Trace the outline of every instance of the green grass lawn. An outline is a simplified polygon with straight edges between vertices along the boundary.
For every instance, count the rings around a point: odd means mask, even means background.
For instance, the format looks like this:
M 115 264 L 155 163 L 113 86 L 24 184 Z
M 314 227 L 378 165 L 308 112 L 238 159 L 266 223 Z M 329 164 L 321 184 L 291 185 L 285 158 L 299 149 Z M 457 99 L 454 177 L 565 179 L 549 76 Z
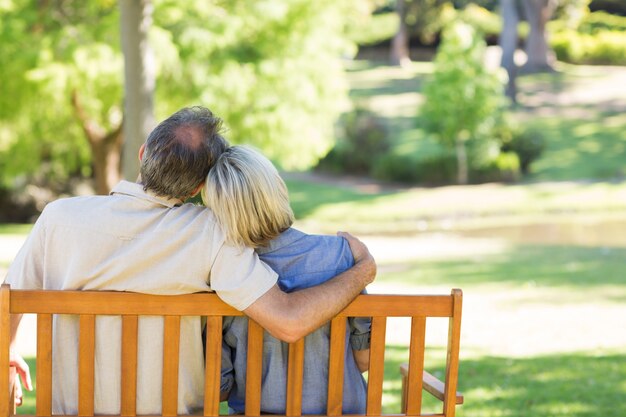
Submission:
M 326 181 L 322 182 L 299 179 L 287 179 L 291 201 L 296 217 L 305 228 L 331 233 L 337 230 L 347 230 L 362 234 L 377 233 L 381 234 L 412 233 L 439 230 L 458 230 L 518 224 L 576 222 L 583 218 L 590 219 L 624 218 L 626 214 L 626 184 L 601 182 L 529 183 L 512 185 L 492 184 L 460 187 L 456 186 L 432 188 L 413 188 L 396 190 L 364 191 Z
M 400 265 L 384 265 L 377 283 L 410 292 L 437 292 L 439 288 L 461 287 L 464 292 L 464 317 L 459 386 L 465 397 L 465 404 L 459 408 L 458 416 L 574 416 L 623 415 L 626 411 L 626 404 L 622 401 L 626 394 L 626 347 L 618 342 L 609 347 L 598 347 L 625 325 L 626 280 L 623 276 L 623 264 L 626 248 L 609 248 L 541 245 L 513 245 L 500 253 L 483 255 L 472 254 L 456 259 L 427 260 Z M 405 360 L 406 348 L 399 346 L 387 358 L 387 411 L 397 410 L 400 392 L 396 382 L 398 364 Z M 443 373 L 443 358 L 436 348 L 433 355 L 427 354 L 431 371 Z M 564 332 L 555 323 L 570 330 Z M 435 407 L 435 402 L 429 401 L 429 407 Z

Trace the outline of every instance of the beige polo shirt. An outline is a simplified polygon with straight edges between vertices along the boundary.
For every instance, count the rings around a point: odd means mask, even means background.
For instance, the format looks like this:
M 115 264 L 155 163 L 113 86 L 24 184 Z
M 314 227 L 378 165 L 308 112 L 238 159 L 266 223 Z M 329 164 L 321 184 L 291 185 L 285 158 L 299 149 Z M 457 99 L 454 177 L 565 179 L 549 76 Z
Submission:
M 223 300 L 239 310 L 245 309 L 273 286 L 278 276 L 258 258 L 252 249 L 238 249 L 224 244 L 224 235 L 211 211 L 203 207 L 190 204 L 177 205 L 177 201 L 165 199 L 143 191 L 142 185 L 121 181 L 108 196 L 77 197 L 57 200 L 46 207 L 8 271 L 6 282 L 19 289 L 90 290 L 110 290 L 172 295 L 214 290 Z M 121 320 L 117 317 L 98 317 L 96 324 L 96 338 L 95 413 L 100 414 L 120 414 L 120 400 Z M 57 315 L 54 322 L 53 379 L 53 414 L 77 414 L 78 335 L 77 318 Z M 159 414 L 161 410 L 161 392 L 163 323 L 161 318 L 145 318 L 139 322 L 139 348 L 137 410 L 138 414 Z M 200 317 L 184 317 L 181 323 L 178 414 L 190 414 L 202 406 L 204 367 Z

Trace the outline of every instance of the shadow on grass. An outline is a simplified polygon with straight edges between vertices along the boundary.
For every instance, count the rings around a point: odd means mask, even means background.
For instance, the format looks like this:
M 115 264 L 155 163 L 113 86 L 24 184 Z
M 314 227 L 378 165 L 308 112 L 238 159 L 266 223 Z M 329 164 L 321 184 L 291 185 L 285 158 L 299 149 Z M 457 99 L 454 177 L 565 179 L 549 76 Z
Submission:
M 370 98 L 375 96 L 392 95 L 417 92 L 421 92 L 424 81 L 424 76 L 420 75 L 413 78 L 390 78 L 376 82 L 374 81 L 370 81 L 367 86 L 359 87 L 353 87 L 350 91 L 349 96 L 353 99 L 363 99 Z
M 576 354 L 551 355 L 517 359 L 487 356 L 474 359 L 461 359 L 459 378 L 459 389 L 465 397 L 465 403 L 457 408 L 457 416 L 485 417 L 490 416 L 525 417 L 533 415 L 544 416 L 593 417 L 603 415 L 626 416 L 626 384 L 626 354 L 613 354 L 598 356 L 592 353 L 574 353 Z M 384 392 L 386 399 L 384 412 L 399 412 L 401 386 L 392 382 L 399 379 L 399 366 L 407 349 L 403 347 L 392 347 L 385 364 L 385 380 L 389 381 Z M 425 410 L 429 412 L 440 411 L 440 404 L 425 393 Z M 443 361 L 439 367 L 431 370 L 440 378 L 443 373 Z
M 589 107 L 586 111 L 591 114 L 597 113 L 597 116 L 587 120 L 582 120 L 575 116 L 570 118 L 558 117 L 548 117 L 530 125 L 544 132 L 548 139 L 547 148 L 542 156 L 532 167 L 533 174 L 531 179 L 542 180 L 569 180 L 593 178 L 598 179 L 623 179 L 626 171 L 626 118 L 622 112 L 607 111 L 603 112 L 597 112 L 598 108 Z
M 290 203 L 296 218 L 301 219 L 306 217 L 322 206 L 329 204 L 333 204 L 351 202 L 374 202 L 378 197 L 390 195 L 387 193 L 363 193 L 349 187 L 333 186 L 329 186 L 325 184 L 318 184 L 313 182 L 288 179 L 285 181 L 289 190 Z
M 426 261 L 414 262 L 403 268 L 398 267 L 396 272 L 392 266 L 388 268 L 389 272 L 383 272 L 378 280 L 382 282 L 400 283 L 408 286 L 415 285 L 440 285 L 447 284 L 462 287 L 475 284 L 506 283 L 523 285 L 592 287 L 602 285 L 613 285 L 626 286 L 623 261 L 626 257 L 626 248 L 612 248 L 530 245 L 518 245 L 505 252 L 493 255 L 480 255 L 461 259 L 437 261 Z

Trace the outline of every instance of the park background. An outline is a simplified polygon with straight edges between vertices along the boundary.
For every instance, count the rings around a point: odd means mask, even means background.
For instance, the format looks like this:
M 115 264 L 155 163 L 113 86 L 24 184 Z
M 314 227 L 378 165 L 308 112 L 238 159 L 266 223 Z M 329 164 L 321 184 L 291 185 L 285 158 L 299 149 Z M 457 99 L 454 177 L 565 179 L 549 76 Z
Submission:
M 122 175 L 132 179 L 136 150 L 143 137 L 128 129 L 146 129 L 184 105 L 206 105 L 224 119 L 229 141 L 256 145 L 278 165 L 287 181 L 298 227 L 309 232 L 351 231 L 364 239 L 379 263 L 379 275 L 369 292 L 404 293 L 447 293 L 456 286 L 465 293 L 459 386 L 466 400 L 458 416 L 585 416 L 626 415 L 626 280 L 623 275 L 626 243 L 626 7 L 621 0 L 454 0 L 384 0 L 140 1 L 1 0 L 0 13 L 0 272 L 5 272 L 41 209 L 50 201 L 66 196 L 105 193 Z M 389 325 L 388 343 L 398 346 L 386 359 L 385 411 L 397 412 L 400 390 L 398 366 L 406 354 L 405 322 Z M 444 327 L 436 322 L 428 331 L 427 369 L 442 378 Z M 33 342 L 24 333 L 22 348 L 33 353 Z M 133 93 L 143 97 L 132 106 L 127 102 Z M 135 57 L 134 74 L 124 64 Z M 33 412 L 31 399 L 22 412 Z

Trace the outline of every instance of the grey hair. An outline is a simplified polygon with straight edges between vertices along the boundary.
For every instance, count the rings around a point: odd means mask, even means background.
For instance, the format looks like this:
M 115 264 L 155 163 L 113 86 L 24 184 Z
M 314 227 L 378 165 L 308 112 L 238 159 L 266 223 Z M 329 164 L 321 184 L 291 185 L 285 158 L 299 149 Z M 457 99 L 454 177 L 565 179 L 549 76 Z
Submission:
M 202 197 L 206 206 L 212 209 L 218 221 L 223 228 L 226 235 L 226 241 L 232 245 L 254 247 L 265 246 L 282 232 L 291 226 L 294 220 L 294 215 L 290 206 L 287 187 L 272 163 L 258 151 L 246 146 L 232 146 L 224 152 L 210 171 L 202 191 Z
M 228 146 L 227 142 L 221 134 L 222 120 L 214 115 L 209 109 L 198 106 L 181 109 L 159 124 L 150 134 L 146 141 L 145 148 L 140 168 L 141 180 L 145 191 L 151 191 L 157 195 L 184 200 L 192 196 L 205 179 L 210 169 L 217 159 Z

